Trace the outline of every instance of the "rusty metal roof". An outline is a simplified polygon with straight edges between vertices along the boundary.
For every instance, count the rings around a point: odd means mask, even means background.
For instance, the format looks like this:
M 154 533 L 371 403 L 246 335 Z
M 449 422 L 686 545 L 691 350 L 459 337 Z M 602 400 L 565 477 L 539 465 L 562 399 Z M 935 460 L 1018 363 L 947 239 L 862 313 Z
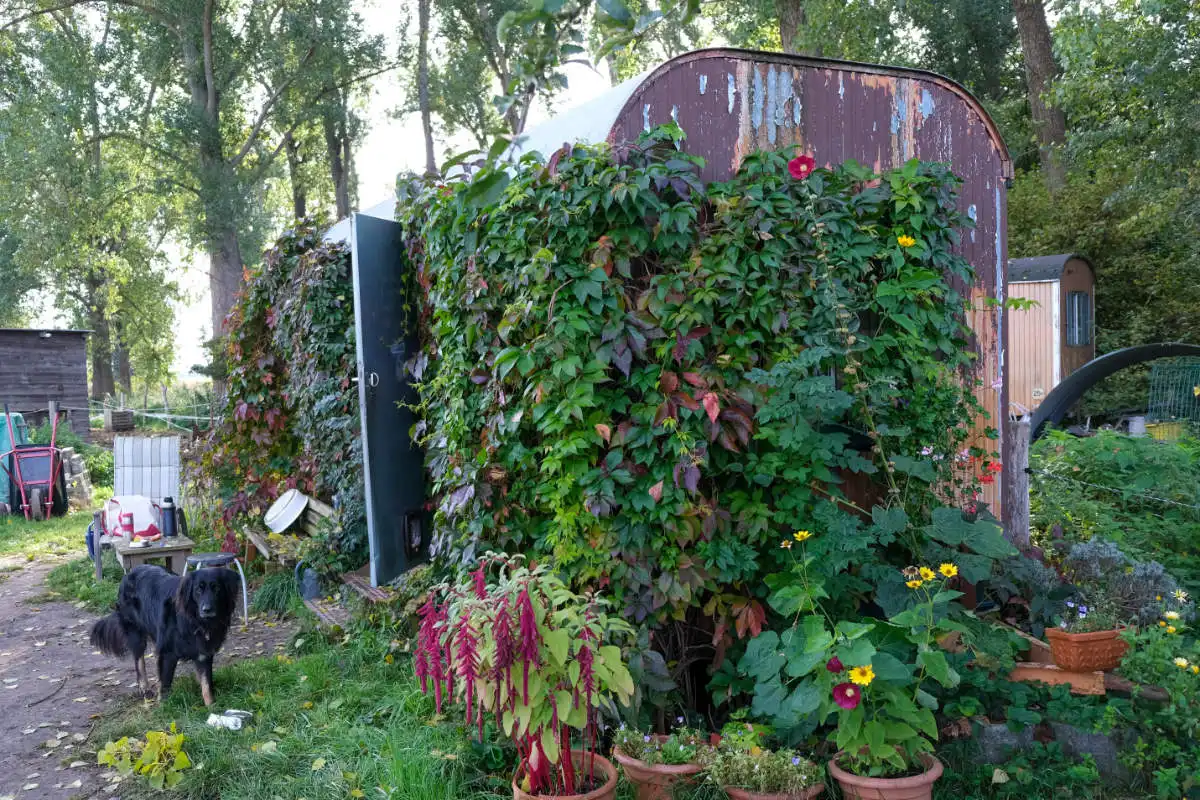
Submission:
M 1009 282 L 1036 282 L 1060 280 L 1066 264 L 1074 258 L 1084 262 L 1091 270 L 1091 265 L 1086 258 L 1075 253 L 1061 254 L 1015 259 L 1009 261 L 1008 276 Z

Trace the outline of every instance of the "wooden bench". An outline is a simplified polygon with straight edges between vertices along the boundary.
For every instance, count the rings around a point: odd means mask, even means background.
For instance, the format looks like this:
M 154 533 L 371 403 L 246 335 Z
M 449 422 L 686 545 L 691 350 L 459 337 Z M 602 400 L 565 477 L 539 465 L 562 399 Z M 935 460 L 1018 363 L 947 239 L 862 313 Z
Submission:
M 284 566 L 290 566 L 295 562 L 290 554 L 275 552 L 265 532 L 260 530 L 247 528 L 243 531 L 247 540 L 246 562 L 250 563 L 260 553 L 267 561 L 276 562 Z M 332 517 L 333 509 L 327 504 L 311 496 L 298 522 L 299 529 L 309 536 L 317 535 L 324 521 Z

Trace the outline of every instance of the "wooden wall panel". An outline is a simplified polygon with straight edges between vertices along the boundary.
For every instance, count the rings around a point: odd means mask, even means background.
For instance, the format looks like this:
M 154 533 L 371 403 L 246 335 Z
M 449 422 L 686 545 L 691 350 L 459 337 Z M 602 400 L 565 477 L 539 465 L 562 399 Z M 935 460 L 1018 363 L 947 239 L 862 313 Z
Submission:
M 88 403 L 86 333 L 80 332 L 25 330 L 0 330 L 0 403 L 7 402 L 13 411 L 30 412 L 46 412 L 48 401 L 57 401 L 62 409 L 71 409 L 72 430 L 87 441 L 89 436 L 87 407 Z M 42 333 L 50 333 L 44 339 Z
M 1037 407 L 1043 398 L 1055 386 L 1054 365 L 1054 326 L 1057 318 L 1055 300 L 1055 281 L 1027 283 L 1009 283 L 1009 296 L 1036 301 L 1038 306 L 1024 310 L 1011 310 L 1008 315 L 1009 400 L 1031 410 Z

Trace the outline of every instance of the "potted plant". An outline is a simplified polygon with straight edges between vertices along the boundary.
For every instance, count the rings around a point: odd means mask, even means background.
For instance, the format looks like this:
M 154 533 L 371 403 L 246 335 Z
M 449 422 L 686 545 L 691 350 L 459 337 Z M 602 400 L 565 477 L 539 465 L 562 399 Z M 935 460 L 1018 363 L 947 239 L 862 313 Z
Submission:
M 700 774 L 702 768 L 697 762 L 701 752 L 707 747 L 704 737 L 695 731 L 683 729 L 666 736 L 646 734 L 636 730 L 623 727 L 616 733 L 613 756 L 635 787 L 637 800 L 668 800 L 673 797 L 675 784 Z
M 597 713 L 601 702 L 629 703 L 635 688 L 616 641 L 632 635 L 630 625 L 606 613 L 607 602 L 596 595 L 577 596 L 547 566 L 523 567 L 522 557 L 490 553 L 456 585 L 438 586 L 420 611 L 420 627 L 414 663 L 423 691 L 432 692 L 439 714 L 448 697 L 462 702 L 468 726 L 477 726 L 481 736 L 487 715 L 515 743 L 519 762 L 512 784 L 514 799 L 564 797 L 591 800 L 608 800 L 616 795 L 617 768 L 596 752 L 598 740 Z
M 1100 590 L 1088 593 L 1095 599 L 1066 600 L 1057 627 L 1046 628 L 1045 634 L 1054 664 L 1064 670 L 1074 672 L 1111 671 L 1119 665 L 1129 646 L 1121 636 L 1124 626 L 1118 613 Z
M 733 800 L 810 800 L 822 794 L 824 790 L 820 768 L 797 752 L 790 750 L 771 750 L 763 748 L 760 743 L 761 729 L 747 724 L 730 723 L 723 732 L 720 746 L 701 752 L 700 757 L 711 781 L 717 784 Z
M 868 636 L 874 625 L 840 621 L 831 635 L 825 632 L 821 617 L 808 617 L 804 623 L 815 632 L 818 627 L 832 654 L 821 671 L 824 694 L 821 703 L 822 715 L 837 714 L 837 727 L 831 737 L 839 751 L 828 764 L 829 773 L 838 782 L 845 798 L 868 800 L 931 800 L 933 785 L 941 775 L 944 767 L 933 754 L 933 742 L 938 734 L 934 711 L 939 706 L 935 697 L 924 688 L 931 680 L 949 689 L 959 683 L 959 677 L 935 642 L 952 629 L 946 624 L 950 603 L 962 594 L 946 588 L 947 582 L 959 574 L 954 563 L 941 563 L 936 570 L 932 566 L 909 567 L 901 572 L 911 596 L 908 607 L 888 619 L 887 625 L 907 640 L 916 660 L 911 665 L 891 654 L 878 652 Z

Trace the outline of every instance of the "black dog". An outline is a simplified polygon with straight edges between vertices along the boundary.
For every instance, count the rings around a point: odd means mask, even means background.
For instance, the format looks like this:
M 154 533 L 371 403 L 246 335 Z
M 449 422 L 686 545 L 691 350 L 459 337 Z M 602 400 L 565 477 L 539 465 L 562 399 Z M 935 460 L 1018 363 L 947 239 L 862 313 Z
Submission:
M 168 695 L 178 662 L 182 660 L 194 661 L 205 705 L 213 704 L 212 668 L 214 656 L 225 640 L 235 607 L 235 596 L 239 583 L 236 574 L 224 569 L 201 569 L 179 577 L 158 566 L 144 565 L 133 568 L 120 583 L 116 611 L 94 623 L 90 637 L 91 645 L 112 656 L 132 655 L 139 685 L 146 694 L 149 690 L 144 656 L 148 640 L 155 643 L 158 666 L 159 699 Z

